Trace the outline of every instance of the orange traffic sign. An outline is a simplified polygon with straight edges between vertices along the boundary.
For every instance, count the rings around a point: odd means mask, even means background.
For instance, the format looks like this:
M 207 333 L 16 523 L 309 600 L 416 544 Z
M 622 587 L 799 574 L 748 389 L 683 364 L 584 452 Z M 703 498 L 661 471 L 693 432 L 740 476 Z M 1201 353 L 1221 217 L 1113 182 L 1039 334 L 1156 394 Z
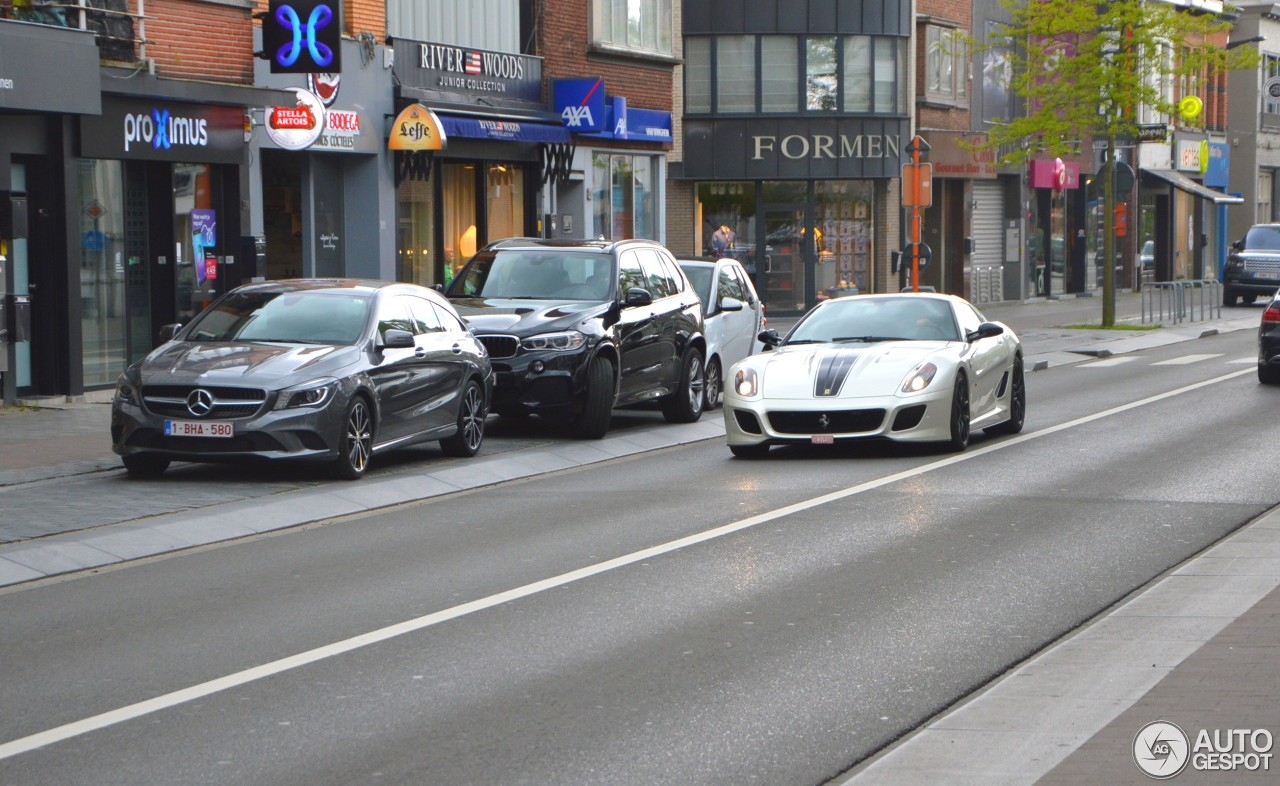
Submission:
M 928 163 L 913 164 L 908 163 L 902 165 L 902 203 L 904 207 L 915 208 L 930 207 L 932 203 L 932 164 Z

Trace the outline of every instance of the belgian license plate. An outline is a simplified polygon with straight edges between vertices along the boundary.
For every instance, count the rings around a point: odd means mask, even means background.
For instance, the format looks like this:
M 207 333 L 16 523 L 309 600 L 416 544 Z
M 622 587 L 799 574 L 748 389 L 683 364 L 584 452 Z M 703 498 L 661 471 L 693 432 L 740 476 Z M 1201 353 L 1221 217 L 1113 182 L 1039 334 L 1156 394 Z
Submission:
M 811 444 L 834 444 L 834 436 L 830 435 L 815 435 L 811 437 Z
M 184 421 L 166 420 L 165 425 L 165 432 L 166 436 L 185 437 L 202 437 L 225 438 L 233 437 L 234 433 L 233 423 L 229 422 L 210 421 L 206 422 L 198 421 Z

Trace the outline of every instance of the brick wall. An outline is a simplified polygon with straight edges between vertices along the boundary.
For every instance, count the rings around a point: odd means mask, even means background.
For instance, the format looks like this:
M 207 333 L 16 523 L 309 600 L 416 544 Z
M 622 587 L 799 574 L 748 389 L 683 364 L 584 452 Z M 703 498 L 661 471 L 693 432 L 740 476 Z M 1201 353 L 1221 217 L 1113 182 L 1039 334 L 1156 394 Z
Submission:
M 243 84 L 253 84 L 252 10 L 210 3 L 181 0 L 152 0 L 145 4 L 146 20 L 146 55 L 155 61 L 157 74 L 166 77 Z M 198 46 L 192 44 L 195 37 Z M 136 13 L 136 6 L 130 9 Z
M 626 97 L 629 106 L 654 110 L 671 111 L 673 107 L 673 66 L 669 64 L 589 54 L 589 3 L 578 0 L 543 0 L 543 21 L 538 34 L 538 54 L 544 58 L 544 73 L 547 79 L 595 76 L 603 76 L 608 94 Z
M 694 257 L 701 255 L 701 251 L 694 246 L 695 229 L 694 224 L 695 213 L 694 182 L 685 180 L 669 180 L 667 184 L 666 215 L 666 245 L 675 255 Z

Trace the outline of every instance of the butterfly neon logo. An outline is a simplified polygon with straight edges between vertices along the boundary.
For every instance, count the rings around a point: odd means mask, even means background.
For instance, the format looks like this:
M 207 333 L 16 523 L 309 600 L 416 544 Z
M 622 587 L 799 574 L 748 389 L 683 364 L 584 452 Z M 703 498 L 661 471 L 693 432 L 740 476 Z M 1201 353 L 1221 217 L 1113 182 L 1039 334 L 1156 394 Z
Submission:
M 320 4 L 313 8 L 304 24 L 293 7 L 286 4 L 278 7 L 275 13 L 275 18 L 278 24 L 291 34 L 291 40 L 279 47 L 275 56 L 277 64 L 287 68 L 293 66 L 298 60 L 305 48 L 316 66 L 322 67 L 330 65 L 334 60 L 334 53 L 330 47 L 317 39 L 317 30 L 325 27 L 333 20 L 333 12 L 327 4 Z

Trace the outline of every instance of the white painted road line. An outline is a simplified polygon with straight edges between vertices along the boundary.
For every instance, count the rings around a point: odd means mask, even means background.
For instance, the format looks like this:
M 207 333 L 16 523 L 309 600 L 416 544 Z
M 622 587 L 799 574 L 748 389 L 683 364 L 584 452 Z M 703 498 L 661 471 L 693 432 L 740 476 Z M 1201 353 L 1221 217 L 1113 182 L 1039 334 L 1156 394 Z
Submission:
M 1155 362 L 1150 365 L 1154 366 L 1187 365 L 1224 356 L 1220 353 L 1218 354 L 1194 354 L 1163 361 Z
M 0 744 L 0 760 L 135 719 L 313 663 L 518 600 L 712 540 L 944 468 L 1121 413 L 1252 373 L 1251 368 L 1234 372 L 1042 429 L 1010 438 L 891 475 L 783 507 L 685 537 L 379 629 L 100 714 Z
M 1085 368 L 1097 368 L 1117 366 L 1132 362 L 1139 358 L 1132 356 L 1118 356 L 1096 361 L 1082 364 L 1078 367 Z
M 1240 358 L 1226 362 L 1229 364 L 1252 365 L 1256 365 L 1258 361 L 1257 357 L 1250 357 Z

